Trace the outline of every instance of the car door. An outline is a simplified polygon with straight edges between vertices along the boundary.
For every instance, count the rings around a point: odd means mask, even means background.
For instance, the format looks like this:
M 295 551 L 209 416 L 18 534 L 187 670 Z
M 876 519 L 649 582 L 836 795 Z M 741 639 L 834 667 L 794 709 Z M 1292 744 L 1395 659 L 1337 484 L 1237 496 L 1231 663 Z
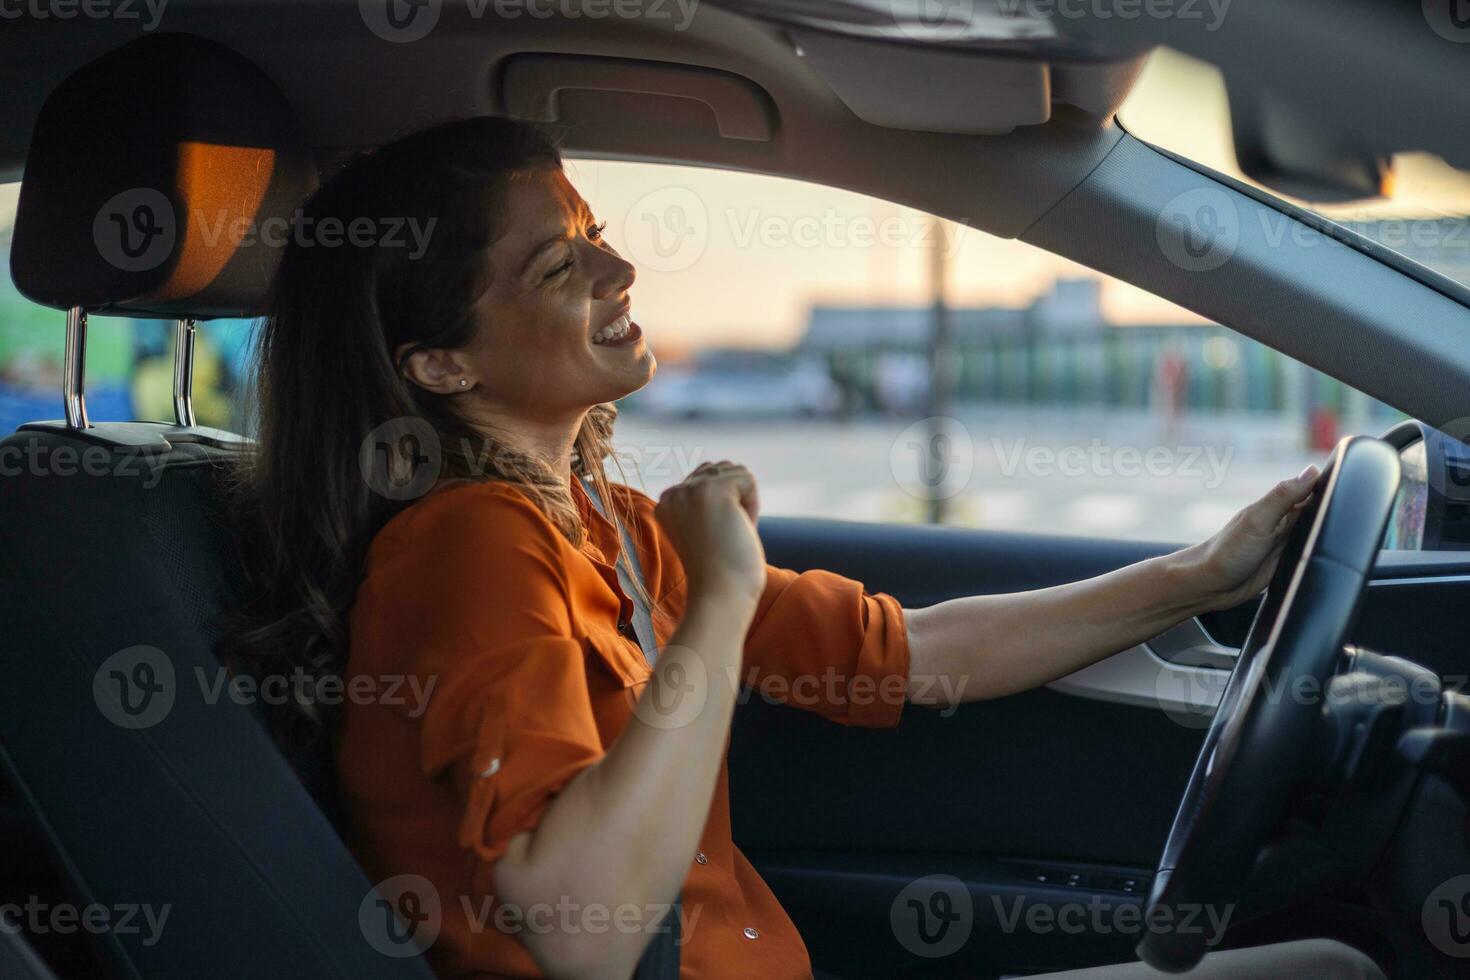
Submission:
M 1136 905 L 1144 894 L 1203 736 L 1202 716 L 1186 707 L 1130 703 L 1115 690 L 1078 685 L 1066 692 L 1046 688 L 947 709 L 908 706 L 896 730 L 849 729 L 796 709 L 748 696 L 737 711 L 729 758 L 735 836 L 798 924 L 818 965 L 842 976 L 895 976 L 928 964 L 942 975 L 974 975 L 976 970 L 1055 967 L 1129 959 L 1135 934 L 1094 928 L 1083 914 L 1047 928 L 1036 910 Z M 959 596 L 1039 588 L 1090 577 L 1170 550 L 1164 545 L 954 529 L 911 528 L 792 518 L 767 518 L 760 525 L 769 561 L 786 567 L 836 570 L 917 608 Z M 1168 685 L 1140 692 L 1167 701 Z M 1233 624 L 1224 618 L 1211 624 L 1219 631 Z
M 1235 646 L 1243 640 L 1256 603 L 1187 623 L 1184 632 L 1202 627 L 1215 642 L 1180 642 L 1179 630 L 1103 663 L 1113 671 L 1084 671 L 1056 685 L 951 709 L 908 707 L 895 729 L 846 729 L 801 710 L 748 696 L 737 710 L 729 757 L 735 837 L 803 932 L 816 965 L 843 977 L 970 976 L 1053 969 L 1130 960 L 1142 926 L 1137 914 L 1198 750 Z M 761 534 L 771 562 L 793 568 L 823 568 L 851 576 L 913 608 L 959 596 L 1037 588 L 1092 576 L 1169 550 L 1167 545 L 957 529 L 913 528 L 794 518 L 762 519 Z M 1350 641 L 1357 646 L 1410 658 L 1435 670 L 1446 687 L 1464 688 L 1463 605 L 1470 593 L 1470 552 L 1382 551 Z M 1387 939 L 1369 912 L 1326 898 L 1255 922 L 1257 939 L 1334 935 L 1364 948 Z M 1131 688 L 1124 681 L 1131 672 L 1142 680 Z

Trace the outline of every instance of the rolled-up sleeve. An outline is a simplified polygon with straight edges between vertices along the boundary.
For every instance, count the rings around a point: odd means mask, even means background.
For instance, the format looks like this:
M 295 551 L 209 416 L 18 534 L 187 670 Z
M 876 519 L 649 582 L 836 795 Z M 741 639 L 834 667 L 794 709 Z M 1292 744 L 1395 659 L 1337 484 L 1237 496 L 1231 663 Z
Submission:
M 831 572 L 816 570 L 801 573 L 768 565 L 766 585 L 746 639 L 742 682 L 767 698 L 811 710 L 836 722 L 865 727 L 884 727 L 898 724 L 905 701 L 909 672 L 909 650 L 902 606 L 891 595 L 867 592 L 861 583 Z
M 409 639 L 403 657 L 422 684 L 433 682 L 434 692 L 417 723 L 421 767 L 429 780 L 452 782 L 465 809 L 457 840 L 487 863 L 501 857 L 513 836 L 534 827 L 559 790 L 604 754 L 588 690 L 583 645 L 572 633 L 565 569 L 554 528 L 526 498 L 504 491 L 464 488 L 425 502 L 406 532 L 421 540 L 379 579 L 379 587 L 390 590 Z

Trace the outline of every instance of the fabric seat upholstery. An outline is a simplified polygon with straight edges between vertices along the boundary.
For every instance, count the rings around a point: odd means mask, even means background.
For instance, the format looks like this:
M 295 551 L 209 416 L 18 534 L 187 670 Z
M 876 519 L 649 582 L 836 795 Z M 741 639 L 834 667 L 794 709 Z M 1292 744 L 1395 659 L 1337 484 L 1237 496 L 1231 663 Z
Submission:
M 10 639 L 3 652 L 6 683 L 0 686 L 0 736 L 9 773 L 31 801 L 83 901 L 170 909 L 158 942 L 145 946 L 146 933 L 107 935 L 109 952 L 143 976 L 429 976 L 423 960 L 387 958 L 368 943 L 358 917 L 370 884 L 293 769 L 273 745 L 252 709 L 215 690 L 221 679 L 209 624 L 227 587 L 226 544 L 211 506 L 224 455 L 203 446 L 179 444 L 161 464 L 135 475 L 10 475 L 3 481 L 7 520 L 0 523 L 0 605 Z M 173 668 L 172 706 L 158 722 L 131 731 L 120 726 L 100 707 L 95 686 L 109 682 L 102 667 L 115 653 L 142 646 L 160 651 Z M 49 451 L 86 445 L 51 433 L 19 432 L 0 442 L 0 453 Z

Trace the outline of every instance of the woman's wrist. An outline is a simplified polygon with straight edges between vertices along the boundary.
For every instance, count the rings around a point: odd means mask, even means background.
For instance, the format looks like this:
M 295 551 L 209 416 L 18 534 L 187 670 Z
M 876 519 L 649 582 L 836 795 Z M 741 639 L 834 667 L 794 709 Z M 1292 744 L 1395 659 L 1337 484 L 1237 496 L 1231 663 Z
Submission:
M 763 570 L 758 584 L 753 576 L 742 573 L 738 574 L 720 570 L 689 577 L 687 594 L 689 605 L 697 602 L 726 606 L 747 611 L 752 616 L 764 587 L 765 579 Z
M 1156 559 L 1158 572 L 1164 583 L 1160 594 L 1169 597 L 1169 603 L 1175 608 L 1179 621 L 1206 612 L 1216 611 L 1227 606 L 1225 593 L 1219 587 L 1218 577 L 1214 575 L 1207 560 L 1206 543 L 1199 543 Z
M 738 625 L 743 633 L 753 619 L 759 597 L 733 583 L 720 580 L 702 580 L 690 583 L 685 608 L 685 619 L 696 616 L 724 621 L 726 625 Z

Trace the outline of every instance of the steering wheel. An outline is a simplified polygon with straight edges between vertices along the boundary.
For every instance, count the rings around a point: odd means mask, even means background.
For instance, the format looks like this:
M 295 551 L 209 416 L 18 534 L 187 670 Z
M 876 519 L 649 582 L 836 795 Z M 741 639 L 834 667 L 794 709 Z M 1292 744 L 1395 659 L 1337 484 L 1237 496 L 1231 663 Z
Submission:
M 1135 951 L 1145 963 L 1168 972 L 1191 970 L 1205 954 L 1210 911 L 1219 916 L 1236 899 L 1269 835 L 1286 815 L 1292 791 L 1310 761 L 1307 748 L 1329 679 L 1336 671 L 1345 636 L 1355 616 L 1392 509 L 1400 477 L 1399 455 L 1381 440 L 1354 436 L 1338 444 L 1295 524 L 1227 684 L 1184 793 L 1153 882 L 1144 919 L 1148 926 Z

